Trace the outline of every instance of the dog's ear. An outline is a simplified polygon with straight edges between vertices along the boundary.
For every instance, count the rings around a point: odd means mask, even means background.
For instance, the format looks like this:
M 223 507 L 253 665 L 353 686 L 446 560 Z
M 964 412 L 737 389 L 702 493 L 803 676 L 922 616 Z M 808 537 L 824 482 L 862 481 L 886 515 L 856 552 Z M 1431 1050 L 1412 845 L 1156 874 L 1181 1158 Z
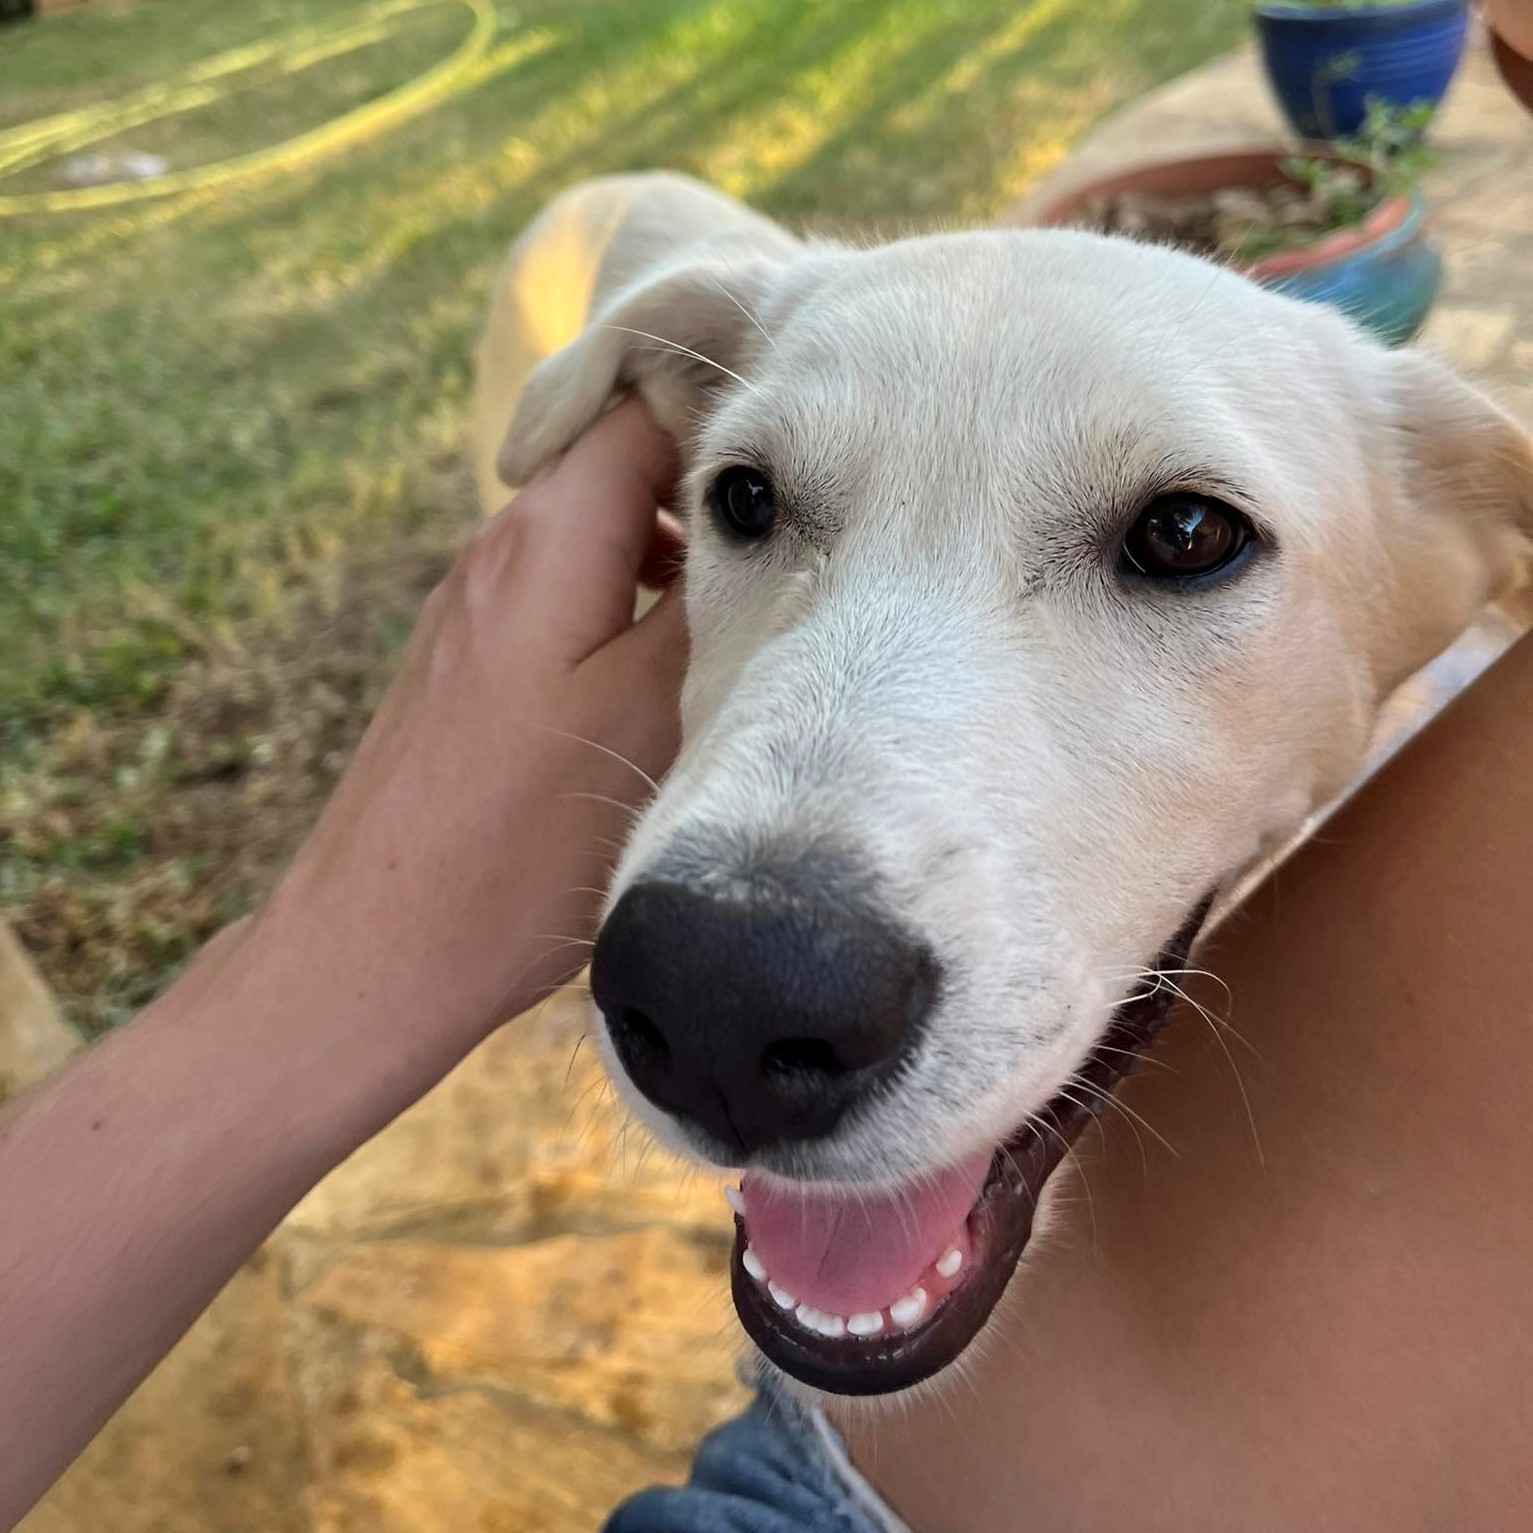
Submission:
M 1381 669 L 1382 682 L 1390 687 L 1423 665 L 1457 636 L 1485 604 L 1508 594 L 1524 579 L 1533 525 L 1533 436 L 1486 396 L 1424 353 L 1406 350 L 1385 354 L 1387 426 L 1394 448 L 1395 497 L 1404 514 L 1389 535 L 1394 546 L 1387 551 L 1397 574 L 1396 619 Z
M 1393 354 L 1395 418 L 1408 470 L 1414 479 L 1417 496 L 1436 500 L 1496 543 L 1510 549 L 1533 534 L 1533 435 L 1486 396 L 1424 353 L 1403 350 Z
M 643 278 L 596 311 L 575 341 L 540 364 L 528 379 L 497 460 L 498 475 L 507 485 L 521 485 L 562 452 L 624 392 L 637 391 L 665 429 L 684 444 L 692 435 L 712 393 L 741 382 L 754 346 L 769 344 L 761 313 L 768 288 L 789 264 L 784 256 L 752 254 L 728 258 L 709 256 Z

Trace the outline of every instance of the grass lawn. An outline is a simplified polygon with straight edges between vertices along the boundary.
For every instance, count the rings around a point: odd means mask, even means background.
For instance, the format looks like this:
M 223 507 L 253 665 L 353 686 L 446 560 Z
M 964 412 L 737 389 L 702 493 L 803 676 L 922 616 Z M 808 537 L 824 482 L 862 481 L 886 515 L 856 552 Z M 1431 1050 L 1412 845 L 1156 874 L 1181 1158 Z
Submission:
M 1236 41 L 1245 0 L 529 0 L 501 8 L 498 36 L 469 87 L 425 115 L 312 167 L 211 192 L 93 212 L 0 218 L 0 899 L 81 1024 L 98 1031 L 140 1005 L 209 930 L 259 896 L 344 762 L 419 599 L 473 512 L 461 456 L 472 350 L 487 283 L 513 232 L 561 185 L 596 172 L 664 165 L 694 172 L 786 219 L 834 229 L 981 221 L 1009 202 L 1102 112 Z M 140 91 L 237 47 L 268 46 L 267 62 L 215 81 L 205 104 L 90 147 L 157 152 L 179 168 L 247 152 L 312 128 L 420 74 L 466 36 L 470 12 L 450 2 L 399 12 L 337 44 L 324 39 L 365 14 L 354 0 L 133 0 L 0 29 L 0 129 Z M 61 186 L 57 158 L 0 180 L 0 196 Z

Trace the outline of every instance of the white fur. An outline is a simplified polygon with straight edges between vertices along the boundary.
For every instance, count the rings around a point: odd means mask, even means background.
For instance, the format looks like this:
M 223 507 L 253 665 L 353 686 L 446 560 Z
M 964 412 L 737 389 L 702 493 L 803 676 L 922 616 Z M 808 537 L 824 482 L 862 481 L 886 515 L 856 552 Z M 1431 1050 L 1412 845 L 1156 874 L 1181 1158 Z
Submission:
M 1006 1137 L 1077 1069 L 1129 984 L 1201 898 L 1286 835 L 1357 770 L 1383 697 L 1452 639 L 1511 577 L 1533 506 L 1533 459 L 1526 436 L 1484 399 L 1420 354 L 1386 352 L 1332 312 L 1280 298 L 1225 270 L 1161 249 L 1071 232 L 981 232 L 914 239 L 871 250 L 803 245 L 718 194 L 672 176 L 600 182 L 555 205 L 512 256 L 508 284 L 576 206 L 610 208 L 587 327 L 523 381 L 487 376 L 481 422 L 511 423 L 499 464 L 519 482 L 571 442 L 623 390 L 638 390 L 685 445 L 691 540 L 685 591 L 693 639 L 681 758 L 626 849 L 612 898 L 681 838 L 712 856 L 722 876 L 761 846 L 850 845 L 873 867 L 883 900 L 932 943 L 947 977 L 924 1047 L 894 1092 L 813 1153 L 779 1169 L 833 1179 L 904 1179 Z M 1153 493 L 1205 486 L 1243 507 L 1271 539 L 1243 574 L 1195 593 L 1134 587 L 1115 568 L 1120 537 Z M 764 545 L 730 545 L 699 506 L 712 473 L 740 460 L 768 467 L 785 509 Z M 679 1131 L 630 1090 L 634 1110 L 673 1143 Z

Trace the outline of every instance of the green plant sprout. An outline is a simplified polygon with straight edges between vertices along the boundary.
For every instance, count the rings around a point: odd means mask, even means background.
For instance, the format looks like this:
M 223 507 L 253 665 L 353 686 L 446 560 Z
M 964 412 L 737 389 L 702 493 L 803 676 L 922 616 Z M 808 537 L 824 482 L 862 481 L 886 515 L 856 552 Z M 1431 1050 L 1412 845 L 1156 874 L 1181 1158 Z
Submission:
M 1303 231 L 1274 225 L 1253 224 L 1229 251 L 1234 260 L 1247 264 L 1277 251 L 1310 245 L 1341 229 L 1360 225 L 1384 200 L 1414 192 L 1425 174 L 1435 163 L 1435 153 L 1425 145 L 1423 134 L 1435 111 L 1433 102 L 1422 100 L 1401 108 L 1377 96 L 1368 97 L 1364 122 L 1355 135 L 1333 141 L 1327 155 L 1293 155 L 1282 162 L 1283 173 L 1305 190 L 1318 219 Z

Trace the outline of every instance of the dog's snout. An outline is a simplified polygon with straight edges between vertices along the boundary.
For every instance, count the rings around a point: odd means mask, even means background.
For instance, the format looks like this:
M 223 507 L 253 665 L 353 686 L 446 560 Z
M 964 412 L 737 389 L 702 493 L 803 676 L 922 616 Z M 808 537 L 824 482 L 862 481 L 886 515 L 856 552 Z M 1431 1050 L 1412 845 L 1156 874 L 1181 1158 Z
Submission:
M 622 1065 L 638 1089 L 661 1109 L 701 1130 L 725 1158 L 742 1160 L 766 1149 L 822 1137 L 899 1066 L 911 1049 L 935 997 L 939 970 L 928 947 L 862 898 L 775 887 L 721 892 L 659 879 L 639 882 L 624 894 L 604 924 L 592 958 L 591 987 Z

